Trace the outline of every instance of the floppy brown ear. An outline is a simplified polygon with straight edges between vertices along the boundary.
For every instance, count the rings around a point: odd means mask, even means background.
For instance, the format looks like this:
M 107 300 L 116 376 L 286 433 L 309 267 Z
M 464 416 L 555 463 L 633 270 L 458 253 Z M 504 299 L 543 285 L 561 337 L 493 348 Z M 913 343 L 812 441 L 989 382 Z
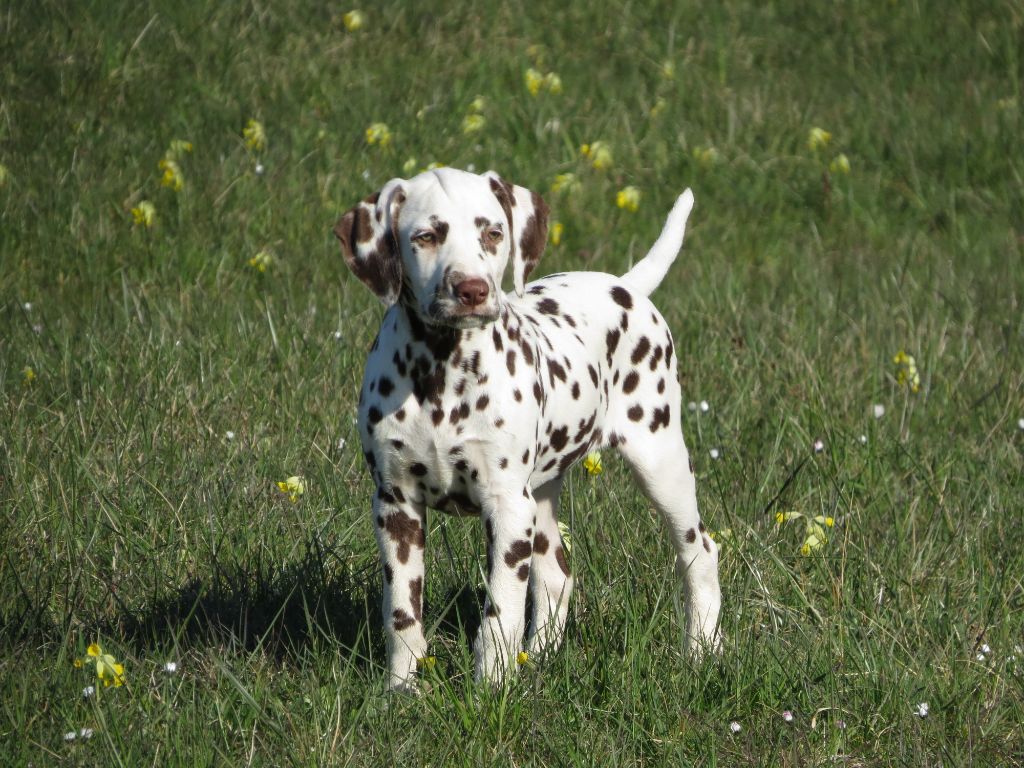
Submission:
M 340 243 L 343 256 L 351 271 L 388 307 L 397 301 L 402 286 L 402 266 L 397 240 L 398 213 L 405 196 L 400 179 L 392 179 L 378 192 L 364 199 L 340 218 L 333 230 Z
M 525 188 L 507 182 L 494 171 L 489 171 L 483 175 L 489 179 L 491 188 L 506 214 L 512 236 L 511 240 L 514 288 L 518 296 L 522 297 L 527 277 L 538 263 L 546 244 L 548 228 L 548 207 L 540 195 Z

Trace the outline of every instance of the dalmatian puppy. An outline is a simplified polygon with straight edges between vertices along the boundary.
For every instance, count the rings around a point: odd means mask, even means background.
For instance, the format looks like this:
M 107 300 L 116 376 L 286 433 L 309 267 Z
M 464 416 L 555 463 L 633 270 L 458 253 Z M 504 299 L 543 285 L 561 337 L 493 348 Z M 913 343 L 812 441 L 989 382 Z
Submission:
M 616 446 L 663 517 L 674 545 L 685 596 L 687 649 L 696 654 L 716 647 L 720 600 L 716 548 L 699 517 L 693 472 L 680 427 L 680 393 L 672 335 L 648 296 L 662 280 L 680 248 L 693 199 L 689 189 L 680 196 L 651 252 L 621 278 L 602 273 L 562 273 L 525 283 L 546 245 L 548 208 L 541 197 L 490 172 L 480 175 L 443 167 L 408 179 L 394 179 L 343 215 L 334 230 L 349 268 L 388 307 L 366 363 L 358 416 L 363 452 L 376 487 L 371 509 L 383 570 L 383 609 L 392 689 L 414 689 L 417 660 L 428 655 L 423 628 L 424 552 L 427 508 L 481 518 L 487 545 L 487 593 L 482 624 L 474 643 L 476 678 L 500 682 L 513 667 L 523 642 L 527 589 L 534 607 L 525 647 L 534 657 L 557 648 L 562 638 L 573 581 L 555 517 L 564 475 L 591 450 Z M 502 277 L 510 260 L 515 294 L 502 292 Z

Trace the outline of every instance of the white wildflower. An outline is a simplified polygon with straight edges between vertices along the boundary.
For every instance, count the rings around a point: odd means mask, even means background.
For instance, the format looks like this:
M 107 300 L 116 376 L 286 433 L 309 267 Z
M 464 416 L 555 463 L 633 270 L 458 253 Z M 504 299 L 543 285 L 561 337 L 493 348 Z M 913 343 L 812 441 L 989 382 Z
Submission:
M 915 710 L 915 714 L 919 717 L 924 718 L 928 716 L 929 712 L 929 706 L 927 702 L 922 702 L 917 704 Z
M 86 687 L 82 691 L 82 696 L 85 698 L 89 698 L 95 694 L 95 687 L 91 685 Z
M 816 439 L 813 444 L 813 448 L 815 453 L 820 453 L 824 451 L 825 445 L 824 441 L 820 439 Z
M 738 734 L 742 729 L 741 725 L 736 721 L 732 721 L 729 726 L 730 730 L 733 734 Z
M 705 400 L 702 400 L 699 405 L 701 412 L 707 413 L 709 411 L 710 407 L 709 403 Z
M 785 722 L 790 723 L 795 719 L 791 711 L 786 710 L 782 712 L 782 718 Z
M 177 662 L 170 661 L 164 664 L 163 671 L 167 674 L 176 674 L 178 670 Z
M 881 419 L 885 414 L 886 410 L 884 404 L 873 404 L 872 409 L 873 415 L 875 419 Z
M 715 460 L 719 459 L 721 454 L 719 448 L 712 448 L 709 452 L 711 458 Z

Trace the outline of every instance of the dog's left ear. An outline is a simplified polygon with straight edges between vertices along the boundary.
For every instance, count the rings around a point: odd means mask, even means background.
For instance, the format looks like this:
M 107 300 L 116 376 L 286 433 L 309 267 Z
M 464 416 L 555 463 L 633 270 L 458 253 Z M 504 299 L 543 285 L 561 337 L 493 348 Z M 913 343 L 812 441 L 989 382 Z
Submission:
M 401 179 L 392 179 L 378 192 L 363 200 L 341 217 L 333 230 L 340 243 L 343 256 L 353 273 L 388 307 L 397 301 L 401 289 L 403 273 L 397 240 L 397 227 L 398 215 L 405 196 Z
M 513 281 L 516 294 L 522 298 L 527 277 L 539 261 L 547 241 L 549 208 L 539 194 L 505 181 L 495 171 L 488 171 L 484 175 L 489 181 L 492 190 L 506 214 L 511 234 L 510 244 L 513 268 Z

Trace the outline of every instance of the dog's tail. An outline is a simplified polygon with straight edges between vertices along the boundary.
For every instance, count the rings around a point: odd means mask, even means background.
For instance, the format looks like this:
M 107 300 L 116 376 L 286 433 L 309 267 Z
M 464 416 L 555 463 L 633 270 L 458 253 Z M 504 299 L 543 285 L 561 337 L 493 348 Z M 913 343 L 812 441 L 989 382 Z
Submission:
M 676 258 L 683 242 L 687 220 L 692 209 L 694 201 L 692 191 L 688 187 L 678 198 L 667 218 L 666 222 L 660 235 L 645 257 L 620 278 L 628 286 L 646 295 L 650 295 L 662 281 Z

